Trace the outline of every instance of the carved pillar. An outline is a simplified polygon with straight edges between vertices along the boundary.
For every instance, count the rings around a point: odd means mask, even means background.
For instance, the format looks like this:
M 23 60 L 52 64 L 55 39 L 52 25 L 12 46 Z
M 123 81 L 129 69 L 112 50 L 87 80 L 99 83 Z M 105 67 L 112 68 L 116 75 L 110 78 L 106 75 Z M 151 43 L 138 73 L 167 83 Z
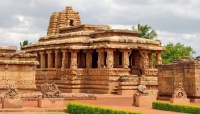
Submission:
M 62 50 L 62 64 L 61 68 L 64 69 L 65 69 L 66 59 L 66 53 L 67 51 L 66 50 Z
M 86 68 L 92 68 L 92 52 L 94 51 L 87 51 L 86 56 Z
M 71 51 L 71 57 L 70 68 L 73 69 L 77 69 L 77 51 Z
M 156 53 L 156 65 L 161 64 L 162 64 L 162 62 L 161 51 L 160 51 Z
M 152 57 L 152 53 L 148 53 L 149 61 L 149 68 L 153 68 Z
M 45 54 L 44 56 L 45 52 L 44 51 L 40 51 L 42 52 L 39 52 L 40 56 L 40 68 L 45 68 Z
M 143 60 L 143 68 L 149 68 L 149 59 L 148 52 L 144 52 L 143 55 L 144 55 Z
M 106 62 L 107 68 L 113 68 L 114 60 L 113 54 L 113 50 L 107 50 L 107 57 Z
M 129 55 L 128 51 L 124 51 L 123 54 L 122 58 L 122 62 L 123 68 L 128 68 L 129 66 Z
M 51 56 L 52 52 L 53 51 L 49 50 L 47 51 L 48 57 L 48 61 L 47 65 L 48 63 L 48 68 L 52 68 L 52 54 Z

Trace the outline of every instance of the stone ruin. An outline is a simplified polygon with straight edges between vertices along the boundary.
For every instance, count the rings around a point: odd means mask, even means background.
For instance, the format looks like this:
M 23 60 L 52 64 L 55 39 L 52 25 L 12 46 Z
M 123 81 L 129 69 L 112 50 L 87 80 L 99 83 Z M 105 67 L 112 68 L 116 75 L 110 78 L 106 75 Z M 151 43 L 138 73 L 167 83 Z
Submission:
M 61 98 L 61 92 L 58 88 L 56 84 L 52 83 L 53 84 L 44 83 L 46 84 L 41 85 L 41 93 L 43 94 L 42 97 L 43 98 Z
M 187 104 L 191 101 L 188 99 L 187 100 L 187 95 L 183 87 L 182 88 L 182 83 L 178 83 L 176 89 L 175 89 L 171 99 L 170 98 L 170 102 L 174 103 L 183 104 Z
M 20 99 L 21 97 L 17 89 L 13 87 L 10 87 L 6 93 L 5 92 L 4 99 Z
M 185 92 L 186 93 L 188 98 L 195 102 L 195 101 L 199 101 L 198 99 L 200 96 L 200 57 L 193 58 L 189 57 L 181 57 L 173 62 L 173 63 L 165 65 L 157 65 L 158 71 L 159 69 L 158 78 L 158 84 L 159 82 L 158 90 L 158 94 L 160 99 L 165 98 L 170 98 L 173 96 L 175 88 L 176 88 L 179 83 L 181 83 L 183 88 L 184 88 Z
M 25 92 L 32 92 L 36 89 L 35 78 L 35 74 L 36 66 L 40 64 L 39 63 L 36 59 L 37 55 L 35 54 L 25 53 L 25 51 L 19 50 L 17 50 L 17 47 L 13 46 L 0 46 L 0 88 L 2 91 L 6 91 L 10 86 L 13 86 L 20 91 Z
M 138 87 L 139 95 L 142 96 L 148 96 L 149 95 L 149 91 L 147 89 L 145 85 L 139 85 Z

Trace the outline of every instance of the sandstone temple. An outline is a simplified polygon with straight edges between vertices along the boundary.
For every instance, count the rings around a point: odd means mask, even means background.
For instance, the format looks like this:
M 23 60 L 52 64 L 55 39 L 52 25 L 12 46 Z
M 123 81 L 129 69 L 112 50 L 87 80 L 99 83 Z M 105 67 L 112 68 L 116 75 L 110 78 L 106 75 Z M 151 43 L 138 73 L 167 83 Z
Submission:
M 36 86 L 39 88 L 41 84 L 55 82 L 62 92 L 85 93 L 95 93 L 118 94 L 134 94 L 137 90 L 137 86 L 140 84 L 145 84 L 152 94 L 157 94 L 158 86 L 158 69 L 153 66 L 153 60 L 155 60 L 156 65 L 162 64 L 161 51 L 165 50 L 160 41 L 151 40 L 137 37 L 140 32 L 131 30 L 123 30 L 113 29 L 109 26 L 101 25 L 97 25 L 81 24 L 80 16 L 78 12 L 73 11 L 72 7 L 67 7 L 63 12 L 56 12 L 51 15 L 47 32 L 47 36 L 41 37 L 37 43 L 24 46 L 23 49 L 27 53 L 36 54 L 40 65 L 37 66 L 36 73 Z

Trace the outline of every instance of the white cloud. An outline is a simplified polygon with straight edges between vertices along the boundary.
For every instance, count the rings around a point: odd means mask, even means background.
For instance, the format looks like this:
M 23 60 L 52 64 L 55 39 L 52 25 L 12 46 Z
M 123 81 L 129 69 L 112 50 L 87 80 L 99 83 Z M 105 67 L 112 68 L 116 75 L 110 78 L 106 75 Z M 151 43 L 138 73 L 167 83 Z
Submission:
M 198 0 L 148 0 L 150 1 L 144 0 L 100 0 L 102 1 L 92 0 L 48 0 L 48 2 L 45 0 L 2 0 L 0 6 L 0 15 L 2 15 L 0 23 L 0 45 L 11 45 L 18 46 L 20 41 L 27 40 L 31 42 L 36 42 L 41 36 L 45 36 L 47 29 L 50 15 L 54 12 L 58 12 L 65 8 L 65 6 L 73 6 L 73 10 L 80 12 L 81 18 L 83 24 L 111 25 L 115 29 L 127 29 L 132 30 L 132 26 L 134 26 L 139 23 L 143 25 L 147 24 L 158 32 L 158 38 L 156 38 L 161 40 L 163 45 L 165 45 L 170 42 L 175 43 L 180 42 L 187 46 L 192 46 L 197 53 L 196 55 L 200 55 L 200 45 L 197 43 L 200 42 L 200 26 L 199 28 L 200 18 L 200 1 Z
M 190 40 L 195 40 L 197 37 L 197 35 L 189 34 L 184 34 L 182 35 L 185 39 Z

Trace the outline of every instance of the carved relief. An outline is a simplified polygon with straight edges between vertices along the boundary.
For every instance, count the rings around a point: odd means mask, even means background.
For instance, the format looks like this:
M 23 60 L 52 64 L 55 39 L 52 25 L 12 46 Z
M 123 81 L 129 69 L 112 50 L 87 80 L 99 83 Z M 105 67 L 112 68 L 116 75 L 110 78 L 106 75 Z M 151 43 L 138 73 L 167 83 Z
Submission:
M 76 69 L 77 67 L 77 53 L 73 52 L 71 54 L 71 61 L 70 68 L 72 69 Z
M 4 98 L 7 99 L 20 99 L 20 94 L 19 94 L 17 89 L 13 87 L 9 87 L 8 91 L 5 93 Z
M 138 76 L 133 76 L 129 75 L 125 76 L 127 75 L 123 75 L 119 77 L 118 81 L 123 82 L 138 82 L 139 80 Z
M 174 93 L 172 97 L 175 98 L 187 98 L 187 95 L 185 91 L 182 86 L 182 83 L 178 83 L 178 84 L 175 90 L 174 89 Z
M 140 67 L 140 55 L 138 51 L 134 51 L 134 55 L 135 65 Z
M 107 63 L 107 68 L 113 68 L 114 60 L 113 56 L 113 52 L 112 51 L 108 51 L 107 54 L 106 65 Z
M 124 68 L 128 68 L 129 66 L 129 60 L 128 55 L 126 58 L 125 56 L 124 63 Z
M 46 84 L 41 85 L 41 93 L 43 94 L 42 97 L 45 98 L 60 98 L 61 96 L 61 92 L 58 88 L 56 84 L 52 83 L 53 84 L 44 83 Z
M 143 74 L 147 76 L 156 76 L 158 73 L 158 69 L 143 69 Z
M 149 95 L 149 91 L 147 89 L 145 85 L 139 85 L 138 87 L 139 95 L 141 96 L 145 96 Z
M 143 64 L 144 69 L 145 68 L 149 68 L 149 60 L 148 53 L 144 53 Z

